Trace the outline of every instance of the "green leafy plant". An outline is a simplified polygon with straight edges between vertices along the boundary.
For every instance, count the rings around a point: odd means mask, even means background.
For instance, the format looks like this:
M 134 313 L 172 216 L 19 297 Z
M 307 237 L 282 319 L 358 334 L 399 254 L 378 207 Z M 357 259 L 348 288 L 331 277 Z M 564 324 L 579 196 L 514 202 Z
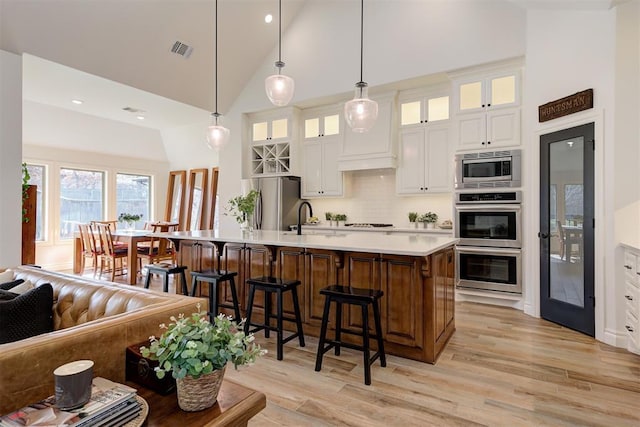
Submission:
M 438 217 L 439 216 L 435 213 L 431 212 L 428 212 L 420 216 L 418 220 L 421 222 L 434 223 L 437 221 Z
M 239 224 L 241 224 L 248 219 L 248 218 L 254 211 L 257 198 L 259 194 L 256 190 L 252 190 L 245 196 L 240 196 L 230 199 L 226 208 L 227 212 L 225 215 L 230 215 L 234 217 Z
M 22 163 L 22 222 L 27 223 L 29 222 L 29 218 L 27 216 L 27 211 L 25 207 L 25 202 L 28 197 L 28 192 L 30 176 L 26 163 Z
M 325 212 L 325 220 L 329 221 L 333 219 L 333 214 L 330 212 Z
M 139 221 L 144 216 L 141 214 L 134 214 L 126 213 L 122 212 L 118 217 L 118 221 L 121 222 L 126 222 L 130 224 L 134 222 Z
M 345 214 L 335 214 L 334 217 L 335 220 L 338 221 L 346 221 L 347 217 L 347 215 Z
M 409 212 L 408 215 L 409 221 L 412 222 L 416 222 L 416 221 L 418 217 L 418 213 L 416 212 Z
M 256 359 L 267 352 L 254 342 L 254 334 L 244 335 L 242 323 L 238 324 L 229 317 L 222 314 L 215 318 L 213 324 L 207 320 L 207 312 L 200 312 L 200 304 L 197 304 L 198 312 L 192 313 L 188 318 L 181 314 L 176 318 L 171 315 L 169 327 L 161 323 L 160 327 L 165 330 L 159 338 L 150 337 L 150 347 L 140 347 L 142 355 L 151 359 L 159 361 L 159 366 L 155 368 L 156 377 L 163 378 L 169 371 L 176 380 L 188 376 L 196 378 L 222 368 L 230 361 L 237 370 L 238 366 L 254 363 Z

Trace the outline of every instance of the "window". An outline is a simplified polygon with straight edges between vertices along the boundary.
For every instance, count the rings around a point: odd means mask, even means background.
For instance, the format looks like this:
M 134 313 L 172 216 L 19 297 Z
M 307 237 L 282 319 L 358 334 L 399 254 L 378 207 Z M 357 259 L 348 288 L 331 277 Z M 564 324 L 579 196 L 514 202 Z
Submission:
M 37 185 L 36 216 L 36 241 L 44 241 L 46 236 L 45 229 L 45 216 L 46 214 L 44 210 L 45 205 L 44 200 L 44 195 L 46 194 L 45 183 L 46 171 L 45 166 L 39 165 L 27 165 L 27 169 L 30 176 L 28 183 L 30 185 Z
M 94 220 L 99 220 L 103 219 L 104 206 L 104 172 L 100 172 L 84 170 L 60 168 L 60 238 L 65 239 L 72 238 L 78 223 L 85 223 Z
M 116 176 L 116 219 L 121 213 L 138 214 L 142 215 L 142 219 L 134 224 L 136 229 L 142 229 L 145 221 L 150 221 L 150 192 L 151 176 L 137 175 L 118 173 Z
M 580 225 L 583 221 L 583 184 L 567 184 L 565 187 L 565 220 L 568 225 Z

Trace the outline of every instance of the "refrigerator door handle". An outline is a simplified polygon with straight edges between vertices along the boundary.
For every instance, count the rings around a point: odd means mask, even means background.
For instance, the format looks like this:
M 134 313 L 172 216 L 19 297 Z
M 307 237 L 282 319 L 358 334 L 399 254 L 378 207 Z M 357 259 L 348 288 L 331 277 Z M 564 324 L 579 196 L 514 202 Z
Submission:
M 263 202 L 262 197 L 262 192 L 263 191 L 259 190 L 258 198 L 256 206 L 256 229 L 261 230 L 262 228 L 262 206 Z

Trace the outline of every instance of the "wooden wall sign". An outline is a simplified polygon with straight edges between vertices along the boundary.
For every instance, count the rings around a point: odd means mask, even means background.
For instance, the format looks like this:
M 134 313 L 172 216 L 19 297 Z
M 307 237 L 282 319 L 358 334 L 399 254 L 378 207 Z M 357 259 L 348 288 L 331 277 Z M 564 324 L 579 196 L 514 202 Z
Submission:
M 539 106 L 539 122 L 543 122 L 571 114 L 588 109 L 593 108 L 593 89 L 588 89 L 569 96 Z

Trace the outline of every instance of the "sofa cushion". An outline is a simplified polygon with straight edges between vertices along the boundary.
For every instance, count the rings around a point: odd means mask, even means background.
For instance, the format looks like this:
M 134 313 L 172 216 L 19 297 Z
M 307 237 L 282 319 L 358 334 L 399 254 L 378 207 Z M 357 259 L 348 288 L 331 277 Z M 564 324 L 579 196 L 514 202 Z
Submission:
M 10 290 L 10 292 L 17 294 L 24 294 L 29 291 L 35 288 L 34 284 L 31 281 L 27 280 L 23 280 L 23 282 L 17 285 L 8 290 Z
M 10 281 L 14 280 L 14 271 L 10 269 L 8 269 L 0 273 L 0 283 L 10 282 Z
M 26 281 L 23 279 L 18 279 L 4 283 L 0 283 L 0 290 L 4 290 L 6 291 L 10 290 L 14 287 L 21 284 L 22 283 Z
M 0 344 L 17 341 L 37 335 L 53 331 L 53 318 L 52 314 L 53 302 L 53 289 L 51 285 L 47 283 L 39 286 L 21 295 L 16 296 L 13 300 L 0 301 Z

